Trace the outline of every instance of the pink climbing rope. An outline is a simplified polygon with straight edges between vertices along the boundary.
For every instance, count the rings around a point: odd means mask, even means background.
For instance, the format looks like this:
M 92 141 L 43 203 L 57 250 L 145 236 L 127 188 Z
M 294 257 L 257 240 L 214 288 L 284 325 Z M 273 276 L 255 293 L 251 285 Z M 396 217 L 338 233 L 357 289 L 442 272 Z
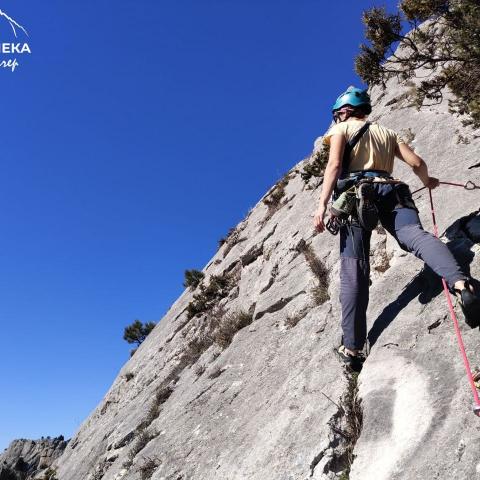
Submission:
M 475 404 L 473 408 L 473 412 L 480 417 L 480 401 L 477 389 L 475 384 L 466 352 L 462 336 L 460 330 L 458 320 L 455 313 L 451 299 L 447 284 L 444 278 L 442 278 L 443 289 L 446 297 L 451 317 L 453 321 L 458 343 L 461 353 L 474 398 Z M 438 229 L 435 214 L 431 189 L 429 189 L 429 193 L 432 217 L 435 236 L 438 238 Z M 450 184 L 464 187 L 464 185 L 448 183 Z M 440 182 L 444 184 L 448 182 Z

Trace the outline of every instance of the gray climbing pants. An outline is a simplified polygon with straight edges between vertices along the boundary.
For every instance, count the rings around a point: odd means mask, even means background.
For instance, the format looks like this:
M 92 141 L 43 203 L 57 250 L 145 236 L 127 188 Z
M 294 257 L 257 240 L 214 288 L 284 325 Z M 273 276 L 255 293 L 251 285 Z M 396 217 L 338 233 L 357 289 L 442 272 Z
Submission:
M 376 200 L 381 225 L 396 239 L 402 249 L 412 253 L 417 257 L 423 260 L 432 270 L 445 279 L 451 288 L 457 281 L 467 279 L 446 245 L 434 236 L 423 229 L 409 190 L 405 184 L 397 185 L 375 183 Z M 363 349 L 367 333 L 366 313 L 369 300 L 369 293 L 370 269 L 369 260 L 371 232 L 362 228 L 357 222 L 353 221 L 350 225 L 341 227 L 340 232 L 340 256 L 341 260 L 340 287 L 340 299 L 342 315 L 343 344 L 350 349 Z M 407 198 L 407 202 L 399 203 L 399 197 L 397 193 L 399 188 L 403 189 L 403 199 Z

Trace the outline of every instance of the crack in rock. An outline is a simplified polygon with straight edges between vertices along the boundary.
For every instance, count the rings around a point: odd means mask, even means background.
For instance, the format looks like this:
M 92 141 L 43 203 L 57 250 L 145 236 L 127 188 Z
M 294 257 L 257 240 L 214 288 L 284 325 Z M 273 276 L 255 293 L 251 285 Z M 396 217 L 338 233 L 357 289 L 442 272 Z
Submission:
M 358 374 L 349 373 L 345 371 L 347 382 L 346 388 L 338 404 L 329 399 L 337 407 L 337 411 L 335 412 L 327 423 L 331 430 L 328 445 L 324 448 L 315 456 L 310 464 L 310 477 L 313 477 L 315 470 L 321 462 L 324 463 L 322 473 L 327 474 L 331 473 L 348 475 L 352 464 L 354 460 L 353 450 L 361 432 L 363 421 L 363 414 L 358 396 Z
M 278 265 L 278 263 L 276 263 L 272 269 L 270 276 L 270 278 L 268 284 L 258 293 L 262 294 L 268 290 L 273 284 L 279 272 Z
M 262 244 L 264 244 L 275 232 L 278 225 L 279 224 L 275 224 L 271 231 L 266 235 L 262 241 Z
M 238 260 L 233 261 L 224 271 L 223 274 L 226 274 L 230 272 L 236 267 L 238 266 L 241 261 L 237 259 Z
M 187 311 L 187 307 L 185 307 L 182 311 L 175 316 L 173 320 L 175 321 L 176 320 L 185 312 Z
M 252 263 L 264 253 L 264 245 L 267 240 L 274 234 L 277 227 L 277 223 L 268 234 L 262 240 L 260 245 L 255 245 L 250 248 L 245 254 L 240 257 L 240 260 L 242 267 L 246 267 L 248 265 Z
M 440 318 L 427 327 L 428 333 L 432 333 L 430 332 L 435 329 L 441 325 L 442 321 L 445 317 L 444 318 Z
M 169 337 L 165 340 L 165 344 L 167 344 L 171 342 L 175 337 L 179 331 L 180 331 L 189 323 L 191 319 L 187 319 L 179 325 Z
M 241 256 L 241 261 L 242 267 L 245 267 L 250 264 L 254 262 L 257 258 L 263 254 L 263 242 L 260 246 L 256 245 L 252 246 L 247 252 L 247 253 Z
M 197 400 L 202 396 L 216 384 L 214 382 L 204 389 L 185 405 L 186 406 L 188 406 Z
M 136 433 L 132 430 L 119 440 L 113 444 L 113 448 L 114 450 L 119 449 L 125 446 L 130 443 L 134 438 Z M 107 450 L 109 449 L 108 447 Z
M 301 290 L 301 291 L 291 296 L 286 298 L 282 298 L 264 310 L 257 313 L 255 316 L 254 320 L 257 320 L 264 316 L 265 314 L 269 313 L 273 313 L 282 309 L 290 302 L 299 295 L 307 293 L 306 292 L 305 290 Z
M 314 473 L 314 471 L 317 466 L 323 458 L 328 450 L 330 449 L 330 447 L 326 447 L 314 457 L 310 465 L 310 477 L 312 477 Z

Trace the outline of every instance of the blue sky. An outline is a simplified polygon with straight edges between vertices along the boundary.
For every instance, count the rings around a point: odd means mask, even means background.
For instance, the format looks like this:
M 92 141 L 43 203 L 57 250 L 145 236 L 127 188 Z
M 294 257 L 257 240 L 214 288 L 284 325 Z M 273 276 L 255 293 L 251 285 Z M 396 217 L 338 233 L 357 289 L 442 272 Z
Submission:
M 0 175 L 0 322 L 2 328 L 0 358 L 0 450 L 14 438 L 64 435 L 69 438 L 101 399 L 129 355 L 130 346 L 122 340 L 123 328 L 135 320 L 158 321 L 183 290 L 184 269 L 202 269 L 217 250 L 218 242 L 289 168 L 310 153 L 314 139 L 329 126 L 331 104 L 349 84 L 360 84 L 353 70 L 353 59 L 363 38 L 361 10 L 384 3 L 392 10 L 397 2 L 292 0 L 85 0 L 81 2 L 2 0 L 0 8 L 28 29 L 32 55 L 21 55 L 21 64 L 14 73 L 0 69 L 1 98 Z M 13 40 L 8 24 L 0 21 L 0 42 Z

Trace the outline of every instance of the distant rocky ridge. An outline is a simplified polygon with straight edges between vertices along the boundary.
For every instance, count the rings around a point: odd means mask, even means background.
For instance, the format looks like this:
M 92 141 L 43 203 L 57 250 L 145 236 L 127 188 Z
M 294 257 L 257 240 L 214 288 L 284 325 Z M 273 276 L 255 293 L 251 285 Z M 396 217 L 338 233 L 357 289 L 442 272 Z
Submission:
M 28 440 L 22 439 L 13 441 L 9 446 L 0 456 L 0 480 L 30 480 L 37 479 L 54 480 L 54 471 L 51 467 L 54 461 L 60 457 L 64 451 L 68 443 L 63 436 L 53 438 L 43 438 L 39 440 Z

